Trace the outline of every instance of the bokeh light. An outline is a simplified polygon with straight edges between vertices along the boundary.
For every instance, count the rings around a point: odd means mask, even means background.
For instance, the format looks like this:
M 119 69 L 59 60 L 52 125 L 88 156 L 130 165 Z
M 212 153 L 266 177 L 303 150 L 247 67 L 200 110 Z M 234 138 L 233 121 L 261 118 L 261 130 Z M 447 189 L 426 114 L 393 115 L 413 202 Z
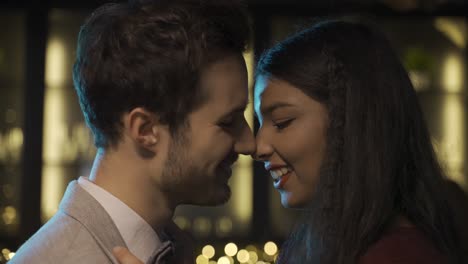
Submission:
M 224 250 L 226 255 L 229 256 L 235 256 L 238 250 L 238 248 L 236 244 L 232 243 L 228 243 L 225 247 Z
M 270 241 L 265 244 L 264 249 L 265 253 L 269 255 L 270 256 L 272 256 L 276 254 L 278 250 L 277 245 L 273 242 Z
M 209 245 L 205 245 L 207 246 L 203 247 L 202 251 L 202 255 L 206 257 L 208 259 L 209 259 L 213 258 L 215 254 L 215 250 L 213 246 Z
M 228 257 L 226 256 L 224 256 L 220 258 L 219 259 L 217 263 L 218 264 L 230 264 L 230 261 Z
M 250 257 L 249 252 L 247 250 L 243 249 L 241 251 L 240 249 L 238 253 L 237 254 L 237 260 L 241 263 L 245 263 L 249 261 Z

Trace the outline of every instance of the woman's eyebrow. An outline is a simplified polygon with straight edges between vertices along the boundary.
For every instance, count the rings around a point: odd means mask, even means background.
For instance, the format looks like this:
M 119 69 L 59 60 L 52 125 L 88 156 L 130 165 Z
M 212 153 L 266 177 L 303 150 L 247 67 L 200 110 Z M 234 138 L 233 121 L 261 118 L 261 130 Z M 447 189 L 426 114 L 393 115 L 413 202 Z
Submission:
M 283 102 L 276 102 L 269 105 L 263 106 L 261 108 L 261 113 L 264 115 L 269 114 L 275 110 L 282 107 L 292 107 L 293 105 L 289 103 Z

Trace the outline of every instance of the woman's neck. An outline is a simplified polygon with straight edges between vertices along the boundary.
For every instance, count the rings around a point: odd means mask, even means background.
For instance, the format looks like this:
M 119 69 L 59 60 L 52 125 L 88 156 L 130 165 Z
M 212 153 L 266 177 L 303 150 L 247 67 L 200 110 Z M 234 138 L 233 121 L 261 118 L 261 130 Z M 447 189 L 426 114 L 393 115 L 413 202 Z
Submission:
M 401 228 L 399 227 L 410 228 L 415 227 L 415 226 L 406 216 L 399 214 L 395 219 L 392 225 L 390 226 L 393 228 Z

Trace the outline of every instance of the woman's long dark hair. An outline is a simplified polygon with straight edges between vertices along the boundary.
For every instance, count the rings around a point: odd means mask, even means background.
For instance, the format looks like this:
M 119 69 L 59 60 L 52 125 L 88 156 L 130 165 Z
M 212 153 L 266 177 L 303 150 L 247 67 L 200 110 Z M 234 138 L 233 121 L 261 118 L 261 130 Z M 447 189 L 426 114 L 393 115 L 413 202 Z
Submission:
M 458 245 L 452 218 L 444 193 L 443 173 L 438 163 L 416 94 L 406 72 L 384 36 L 370 27 L 361 24 L 339 21 L 326 21 L 284 40 L 262 55 L 257 68 L 257 75 L 265 75 L 288 82 L 328 107 L 329 121 L 327 137 L 327 155 L 322 166 L 319 184 L 314 191 L 314 198 L 302 221 L 284 245 L 279 258 L 280 263 L 328 263 L 332 264 L 355 263 L 371 245 L 381 238 L 385 230 L 391 226 L 399 215 L 404 216 L 428 237 L 441 252 L 449 257 L 453 263 L 459 263 Z

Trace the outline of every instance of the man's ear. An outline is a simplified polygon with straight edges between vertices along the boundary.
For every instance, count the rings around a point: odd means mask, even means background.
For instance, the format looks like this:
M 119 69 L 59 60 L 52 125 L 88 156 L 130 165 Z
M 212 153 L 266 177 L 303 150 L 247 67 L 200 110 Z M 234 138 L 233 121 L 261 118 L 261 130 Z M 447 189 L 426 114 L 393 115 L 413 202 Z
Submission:
M 155 114 L 141 107 L 137 107 L 130 111 L 124 118 L 124 128 L 127 134 L 135 143 L 140 152 L 143 151 L 146 157 L 149 153 L 152 156 L 156 154 L 156 148 L 157 144 L 160 140 L 160 130 L 162 125 L 159 121 L 159 117 Z

